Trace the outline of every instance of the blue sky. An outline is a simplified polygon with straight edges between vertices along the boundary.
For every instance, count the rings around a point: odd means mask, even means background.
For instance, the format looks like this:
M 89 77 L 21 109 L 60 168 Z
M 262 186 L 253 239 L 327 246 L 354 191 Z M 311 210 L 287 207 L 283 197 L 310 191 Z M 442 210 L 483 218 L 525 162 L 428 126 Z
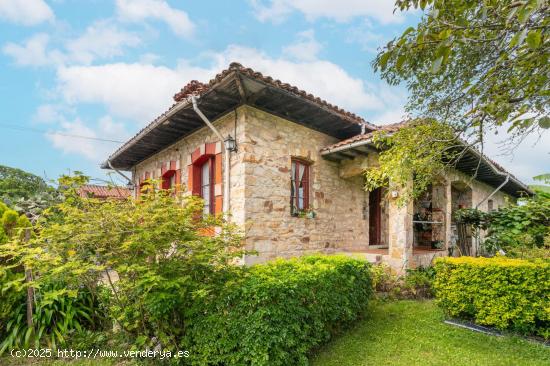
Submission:
M 404 115 L 403 108 L 407 95 L 405 88 L 387 86 L 372 70 L 370 64 L 379 47 L 418 21 L 419 14 L 393 14 L 393 1 L 356 0 L 190 1 L 146 0 L 1 0 L 0 8 L 0 164 L 17 167 L 51 179 L 70 170 L 80 170 L 95 178 L 106 178 L 99 165 L 120 144 L 66 136 L 75 135 L 119 141 L 126 140 L 169 106 L 175 93 L 191 79 L 206 81 L 234 61 L 290 83 L 379 124 L 398 122 Z M 491 137 L 487 149 L 490 155 L 528 183 L 531 176 L 548 171 L 548 148 L 550 141 L 547 134 L 541 138 L 531 137 L 511 154 L 502 155 L 498 148 L 498 137 Z

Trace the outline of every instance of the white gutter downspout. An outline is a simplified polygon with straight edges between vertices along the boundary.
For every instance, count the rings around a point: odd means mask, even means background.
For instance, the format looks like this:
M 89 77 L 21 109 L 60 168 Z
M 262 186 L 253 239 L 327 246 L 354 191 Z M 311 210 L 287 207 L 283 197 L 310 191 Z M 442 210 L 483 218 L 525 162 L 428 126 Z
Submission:
M 224 170 L 224 180 L 223 185 L 224 189 L 223 198 L 223 211 L 226 215 L 226 219 L 229 219 L 227 214 L 229 214 L 230 210 L 230 158 L 232 149 L 226 144 L 223 136 L 201 111 L 198 107 L 197 102 L 197 96 L 192 95 L 190 98 L 194 110 L 197 114 L 205 123 L 217 136 L 224 144 L 225 149 Z
M 498 186 L 495 190 L 481 201 L 476 205 L 476 209 L 483 203 L 488 200 L 499 191 L 503 187 L 509 182 L 510 178 L 510 174 L 508 172 L 506 175 L 506 178 L 503 183 Z
M 111 170 L 113 170 L 120 175 L 126 180 L 128 181 L 129 185 L 131 185 L 133 187 L 135 186 L 133 181 L 120 171 L 113 167 L 110 160 L 107 160 L 107 164 Z

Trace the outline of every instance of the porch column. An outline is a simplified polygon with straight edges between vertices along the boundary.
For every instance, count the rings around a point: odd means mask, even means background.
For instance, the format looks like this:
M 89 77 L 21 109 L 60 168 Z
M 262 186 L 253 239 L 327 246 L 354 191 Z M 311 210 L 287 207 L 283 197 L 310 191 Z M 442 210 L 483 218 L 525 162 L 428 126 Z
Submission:
M 413 204 L 412 200 L 399 206 L 397 203 L 398 198 L 390 191 L 389 212 L 389 263 L 392 268 L 401 273 L 411 266 L 413 251 Z
M 446 179 L 445 188 L 446 205 L 445 206 L 445 248 L 448 252 L 450 245 L 451 247 L 452 229 L 452 188 L 450 179 Z

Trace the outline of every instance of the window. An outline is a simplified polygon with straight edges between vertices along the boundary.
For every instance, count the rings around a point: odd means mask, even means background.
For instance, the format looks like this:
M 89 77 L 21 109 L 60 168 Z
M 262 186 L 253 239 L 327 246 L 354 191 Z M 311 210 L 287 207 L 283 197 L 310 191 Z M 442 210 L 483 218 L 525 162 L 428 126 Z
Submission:
M 490 212 L 494 210 L 494 204 L 493 200 L 489 199 L 487 203 L 488 207 L 488 212 Z
M 176 174 L 175 170 L 168 170 L 162 177 L 162 181 L 161 185 L 162 189 L 167 190 L 171 189 L 175 187 Z
M 302 211 L 309 209 L 309 191 L 310 169 L 310 164 L 297 159 L 292 159 L 291 164 L 291 214 L 297 214 Z
M 204 200 L 204 214 L 214 214 L 214 200 L 213 202 L 214 195 L 213 172 L 214 166 L 213 162 L 213 158 L 208 158 L 200 167 L 200 195 Z

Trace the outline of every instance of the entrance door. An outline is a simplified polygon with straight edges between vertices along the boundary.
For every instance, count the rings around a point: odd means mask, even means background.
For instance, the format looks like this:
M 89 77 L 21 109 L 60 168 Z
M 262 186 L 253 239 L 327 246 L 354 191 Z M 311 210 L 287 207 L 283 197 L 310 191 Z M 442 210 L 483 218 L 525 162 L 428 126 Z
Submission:
M 381 188 L 377 188 L 369 193 L 369 245 L 374 246 L 381 245 Z

